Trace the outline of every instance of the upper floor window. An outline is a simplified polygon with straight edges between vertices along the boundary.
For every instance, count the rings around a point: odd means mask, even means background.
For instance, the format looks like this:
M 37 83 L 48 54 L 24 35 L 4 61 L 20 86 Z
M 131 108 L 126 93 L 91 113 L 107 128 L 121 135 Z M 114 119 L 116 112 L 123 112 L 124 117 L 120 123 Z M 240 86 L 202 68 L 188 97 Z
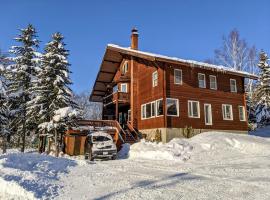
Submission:
M 122 74 L 124 74 L 128 72 L 128 61 L 127 61 L 123 64 L 122 69 Z
M 210 82 L 210 89 L 217 90 L 217 81 L 216 76 L 212 75 L 209 76 Z
M 222 104 L 222 110 L 223 116 L 223 120 L 233 120 L 233 118 L 232 105 L 226 104 Z
M 123 83 L 119 86 L 121 86 L 120 89 L 121 92 L 127 93 L 128 91 L 127 87 L 127 83 Z
M 192 118 L 200 118 L 200 109 L 199 102 L 197 101 L 188 101 L 188 116 Z
M 167 115 L 170 116 L 179 116 L 179 101 L 178 99 L 168 98 L 166 100 L 166 107 Z
M 244 106 L 239 106 L 239 117 L 240 121 L 246 121 L 245 110 Z
M 230 91 L 233 92 L 237 92 L 237 87 L 236 80 L 234 79 L 230 79 Z
M 182 70 L 180 69 L 174 69 L 174 83 L 176 84 L 180 84 L 181 86 L 182 82 Z
M 206 88 L 205 74 L 199 73 L 198 72 L 198 77 L 199 87 L 202 88 Z
M 158 85 L 158 72 L 156 71 L 152 73 L 152 86 L 154 87 Z

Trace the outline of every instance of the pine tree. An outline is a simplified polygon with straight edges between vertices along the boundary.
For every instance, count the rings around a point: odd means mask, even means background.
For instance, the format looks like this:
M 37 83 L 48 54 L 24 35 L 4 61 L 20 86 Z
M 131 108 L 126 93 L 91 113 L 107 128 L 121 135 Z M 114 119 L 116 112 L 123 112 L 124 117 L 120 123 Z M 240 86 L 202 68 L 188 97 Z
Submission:
M 31 123 L 28 123 L 26 119 L 27 102 L 33 98 L 32 87 L 32 82 L 35 78 L 38 68 L 36 63 L 38 59 L 36 49 L 38 46 L 39 42 L 36 38 L 36 33 L 35 29 L 32 25 L 28 25 L 28 27 L 24 29 L 20 29 L 20 34 L 14 39 L 22 45 L 20 46 L 13 46 L 9 52 L 15 55 L 11 59 L 12 64 L 9 67 L 8 79 L 9 79 L 8 93 L 11 99 L 11 108 L 14 109 L 16 114 L 12 122 L 13 126 L 12 128 L 17 131 L 20 139 L 21 151 L 24 152 L 26 135 L 29 135 L 31 130 Z
M 259 126 L 269 125 L 270 123 L 270 67 L 268 63 L 268 57 L 267 55 L 263 50 L 260 54 L 260 60 L 258 66 L 261 70 L 259 80 L 256 91 L 256 103 L 257 101 L 256 108 L 256 116 L 257 122 Z
M 75 118 L 77 105 L 73 100 L 73 95 L 72 91 L 69 87 L 72 83 L 69 77 L 70 72 L 69 67 L 69 63 L 67 59 L 69 52 L 65 49 L 65 45 L 63 41 L 64 37 L 59 33 L 55 33 L 52 37 L 52 41 L 46 44 L 45 51 L 41 61 L 41 68 L 37 76 L 38 81 L 34 89 L 36 96 L 31 102 L 32 107 L 30 110 L 37 113 L 37 117 L 39 120 L 39 127 L 40 131 L 45 131 L 48 133 L 53 134 L 56 146 L 56 154 L 58 157 L 59 147 L 59 140 L 60 134 L 64 132 L 73 121 L 73 116 Z
M 10 134 L 9 125 L 9 114 L 8 101 L 8 97 L 6 91 L 7 87 L 6 86 L 5 72 L 5 68 L 0 59 L 0 138 L 2 138 L 2 149 L 3 153 L 6 153 L 7 143 L 7 138 L 8 138 Z

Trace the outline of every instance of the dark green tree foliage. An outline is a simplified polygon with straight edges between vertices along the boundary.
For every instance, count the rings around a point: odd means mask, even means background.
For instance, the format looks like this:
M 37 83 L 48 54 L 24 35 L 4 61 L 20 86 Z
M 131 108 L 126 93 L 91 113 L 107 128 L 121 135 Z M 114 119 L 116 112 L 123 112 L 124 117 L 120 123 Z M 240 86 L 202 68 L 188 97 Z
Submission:
M 35 80 L 35 77 L 39 68 L 37 64 L 39 59 L 38 58 L 39 53 L 35 51 L 38 46 L 39 42 L 36 38 L 36 30 L 32 25 L 28 25 L 28 27 L 24 29 L 20 29 L 20 34 L 15 39 L 21 46 L 13 46 L 10 51 L 14 56 L 11 59 L 12 64 L 8 68 L 9 72 L 7 77 L 9 82 L 8 93 L 11 99 L 11 107 L 15 113 L 12 123 L 14 129 L 20 137 L 21 151 L 24 152 L 25 146 L 25 139 L 26 135 L 30 134 L 32 127 L 31 123 L 28 123 L 26 119 L 27 103 L 29 101 L 33 98 L 32 87 L 32 81 Z
M 260 54 L 260 60 L 258 65 L 261 70 L 257 87 L 256 92 L 256 103 L 257 101 L 256 108 L 256 114 L 257 122 L 259 126 L 269 125 L 270 123 L 270 67 L 268 63 L 268 57 L 267 55 L 263 50 Z
M 69 63 L 67 59 L 69 52 L 65 49 L 65 45 L 63 41 L 64 37 L 59 33 L 55 33 L 52 37 L 52 41 L 46 44 L 45 51 L 42 57 L 41 62 L 41 68 L 37 76 L 37 81 L 35 82 L 34 91 L 36 96 L 33 100 L 29 102 L 29 110 L 35 113 L 38 120 L 39 127 L 40 131 L 44 131 L 48 133 L 55 133 L 56 130 L 58 134 L 59 133 L 64 132 L 68 127 L 69 123 L 72 123 L 75 112 L 72 110 L 78 107 L 73 100 L 73 94 L 69 86 L 72 83 L 69 77 L 70 72 L 69 67 Z M 66 115 L 68 111 L 68 115 Z

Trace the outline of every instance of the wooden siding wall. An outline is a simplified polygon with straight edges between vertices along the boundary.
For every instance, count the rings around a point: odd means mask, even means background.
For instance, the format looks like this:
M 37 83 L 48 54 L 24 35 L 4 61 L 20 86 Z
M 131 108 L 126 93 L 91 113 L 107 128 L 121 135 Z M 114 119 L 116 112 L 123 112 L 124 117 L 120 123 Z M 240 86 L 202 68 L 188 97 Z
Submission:
M 208 129 L 231 130 L 247 130 L 247 122 L 239 121 L 239 113 L 238 106 L 245 106 L 244 78 L 237 76 L 226 74 L 220 72 L 218 73 L 213 71 L 196 68 L 192 68 L 185 66 L 176 66 L 171 65 L 166 67 L 167 81 L 167 85 L 166 96 L 179 99 L 179 117 L 167 117 L 167 123 L 168 127 L 180 127 L 191 126 L 197 129 Z M 200 118 L 188 118 L 188 100 L 194 100 L 200 102 Z M 211 104 L 212 110 L 213 121 L 213 125 L 205 125 L 204 110 L 204 104 Z M 231 104 L 233 111 L 233 120 L 223 120 L 222 111 L 222 104 Z M 182 70 L 183 81 L 182 85 L 178 85 L 174 84 L 174 69 L 176 68 Z M 198 73 L 202 73 L 205 74 L 206 82 L 206 88 L 198 88 Z M 210 84 L 209 75 L 214 75 L 217 79 L 217 90 L 210 89 Z M 230 92 L 230 79 L 236 79 L 237 85 L 237 93 Z
M 207 129 L 230 130 L 247 130 L 247 121 L 239 121 L 239 113 L 238 106 L 245 106 L 244 82 L 244 78 L 241 77 L 203 69 L 181 65 L 173 65 L 165 64 L 166 74 L 166 97 L 175 98 L 179 99 L 179 117 L 172 117 L 170 116 L 166 117 L 167 121 L 166 123 L 168 128 L 182 128 L 187 126 L 191 126 L 196 129 Z M 156 68 L 153 66 L 148 66 L 143 63 L 137 63 L 138 71 L 138 94 L 137 98 L 138 106 L 136 117 L 138 124 L 138 129 L 160 128 L 164 126 L 164 117 L 158 117 L 147 119 L 141 119 L 141 105 L 158 99 L 163 98 L 163 79 L 164 71 L 160 68 Z M 195 100 L 200 102 L 200 118 L 188 118 L 188 100 Z M 213 120 L 213 125 L 205 125 L 204 110 L 204 103 L 211 104 Z M 223 120 L 222 111 L 222 104 L 231 104 L 233 109 L 233 120 Z M 182 69 L 183 79 L 182 85 L 178 85 L 174 84 L 174 68 L 178 69 Z M 206 80 L 206 88 L 198 88 L 198 73 L 202 73 L 205 74 Z M 215 75 L 217 78 L 217 90 L 211 90 L 210 87 L 209 75 Z M 156 69 L 158 72 L 158 87 L 152 87 L 152 74 Z M 230 79 L 236 79 L 237 83 L 237 93 L 230 92 Z
M 159 99 L 163 98 L 163 80 L 164 82 L 163 75 L 164 71 L 160 68 L 158 68 L 158 69 L 153 66 L 147 66 L 143 63 L 141 63 L 137 62 L 138 72 L 138 98 L 137 96 L 138 104 L 138 111 L 136 116 L 138 123 L 138 129 L 160 128 L 165 126 L 164 125 L 164 117 L 162 116 L 146 119 L 141 119 L 141 105 Z M 156 71 L 157 69 L 158 75 L 158 84 L 156 87 L 152 87 L 152 73 Z

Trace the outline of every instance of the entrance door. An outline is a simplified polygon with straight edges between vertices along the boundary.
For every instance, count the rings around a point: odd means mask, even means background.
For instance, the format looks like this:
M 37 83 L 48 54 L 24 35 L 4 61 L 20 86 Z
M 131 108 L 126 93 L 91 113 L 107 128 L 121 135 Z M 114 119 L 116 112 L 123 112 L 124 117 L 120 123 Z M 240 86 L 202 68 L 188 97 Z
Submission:
M 123 124 L 123 113 L 121 111 L 119 114 L 119 123 L 122 124 Z
M 212 125 L 212 113 L 211 104 L 204 104 L 204 109 L 205 123 L 207 125 Z

